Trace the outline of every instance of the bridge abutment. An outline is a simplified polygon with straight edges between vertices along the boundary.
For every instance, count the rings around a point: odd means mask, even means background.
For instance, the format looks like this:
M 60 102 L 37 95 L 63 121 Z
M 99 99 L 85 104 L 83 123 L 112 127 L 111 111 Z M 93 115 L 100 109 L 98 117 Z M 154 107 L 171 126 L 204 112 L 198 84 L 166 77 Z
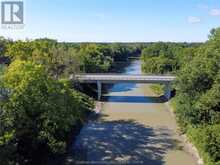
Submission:
M 165 96 L 168 101 L 171 97 L 171 85 L 172 84 L 168 83 L 165 85 Z
M 98 100 L 101 100 L 102 92 L 102 85 L 100 81 L 97 81 L 97 88 L 98 96 Z

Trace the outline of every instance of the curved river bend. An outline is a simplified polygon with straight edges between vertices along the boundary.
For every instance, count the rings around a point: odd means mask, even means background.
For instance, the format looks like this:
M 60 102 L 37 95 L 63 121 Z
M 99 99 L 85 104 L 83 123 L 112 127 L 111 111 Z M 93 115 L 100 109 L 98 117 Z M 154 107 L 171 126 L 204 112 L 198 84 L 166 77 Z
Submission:
M 127 84 L 114 84 L 103 97 L 106 101 L 102 103 L 102 109 L 100 117 L 97 119 L 91 119 L 83 128 L 74 145 L 77 149 L 76 154 L 78 161 L 76 164 L 132 164 L 157 165 L 166 164 L 169 165 L 196 165 L 196 160 L 186 151 L 184 143 L 179 139 L 181 139 L 176 132 L 176 123 L 174 117 L 170 112 L 168 108 L 150 89 L 148 84 L 145 85 L 141 84 Z M 124 74 L 141 74 L 141 65 L 140 61 L 133 61 L 129 66 L 125 68 Z

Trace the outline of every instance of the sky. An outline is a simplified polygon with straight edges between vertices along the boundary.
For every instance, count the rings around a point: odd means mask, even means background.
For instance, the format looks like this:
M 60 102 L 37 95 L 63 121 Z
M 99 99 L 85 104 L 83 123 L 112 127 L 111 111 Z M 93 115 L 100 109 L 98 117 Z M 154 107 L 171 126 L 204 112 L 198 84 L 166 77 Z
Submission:
M 220 26 L 220 0 L 24 0 L 24 29 L 5 29 L 0 27 L 0 36 L 11 38 L 15 40 L 20 39 L 50 38 L 68 42 L 153 42 L 160 41 L 183 42 L 206 42 L 210 29 Z

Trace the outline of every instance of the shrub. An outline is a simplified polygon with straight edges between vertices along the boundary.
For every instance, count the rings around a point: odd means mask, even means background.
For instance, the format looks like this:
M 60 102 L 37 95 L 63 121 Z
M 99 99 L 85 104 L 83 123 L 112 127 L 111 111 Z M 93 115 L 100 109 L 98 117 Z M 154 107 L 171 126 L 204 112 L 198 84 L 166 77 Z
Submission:
M 199 151 L 200 155 L 202 156 L 204 160 L 207 165 L 220 165 L 220 125 L 211 125 L 209 126 L 202 126 L 198 128 L 190 128 L 188 131 L 188 135 L 190 139 L 195 145 Z
M 154 92 L 158 95 L 163 95 L 164 93 L 164 86 L 162 86 L 164 85 L 154 84 L 149 87 L 154 91 L 152 92 Z

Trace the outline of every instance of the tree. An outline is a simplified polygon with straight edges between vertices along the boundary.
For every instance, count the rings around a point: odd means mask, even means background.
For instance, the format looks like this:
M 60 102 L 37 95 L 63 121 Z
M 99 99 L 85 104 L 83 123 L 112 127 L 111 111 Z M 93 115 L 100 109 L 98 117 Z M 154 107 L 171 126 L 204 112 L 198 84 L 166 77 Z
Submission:
M 8 39 L 3 38 L 5 37 L 0 37 L 0 57 L 3 56 L 5 56 L 7 47 L 10 45 L 12 41 Z
M 8 99 L 3 102 L 0 120 L 0 153 L 7 153 L 9 159 L 13 160 L 21 164 L 28 163 L 36 163 L 42 161 L 42 156 L 48 152 L 57 153 L 61 153 L 65 152 L 67 138 L 71 130 L 78 120 L 82 120 L 86 111 L 93 107 L 93 102 L 85 96 L 69 88 L 69 86 L 62 82 L 53 79 L 49 77 L 42 66 L 29 61 L 15 60 L 9 67 L 3 78 L 4 82 L 4 87 L 10 91 Z M 37 153 L 43 154 L 41 156 Z
M 96 73 L 99 72 L 107 72 L 111 66 L 112 62 L 112 58 L 108 56 L 105 56 L 102 50 L 104 49 L 100 49 L 97 45 L 93 44 L 85 44 L 87 45 L 82 45 L 80 49 L 79 54 L 80 59 L 82 62 L 81 70 L 84 72 Z
M 10 44 L 7 48 L 7 50 L 6 55 L 10 57 L 12 59 L 16 59 L 27 60 L 31 58 L 31 56 L 33 49 L 31 45 L 31 42 L 29 41 L 25 42 L 21 41 L 17 41 L 12 44 Z
M 176 86 L 178 93 L 176 100 L 177 104 L 177 114 L 179 117 L 180 122 L 184 122 L 187 124 L 184 126 L 191 125 L 206 124 L 210 123 L 215 124 L 219 123 L 219 114 L 218 110 L 220 107 L 218 92 L 219 88 L 217 84 L 219 83 L 220 62 L 220 50 L 218 46 L 216 46 L 220 44 L 219 36 L 220 38 L 220 29 L 216 29 L 211 33 L 210 38 L 206 43 L 198 48 L 197 49 L 194 56 L 191 61 L 184 65 L 181 69 L 177 76 L 177 81 Z
M 149 73 L 157 73 L 161 74 L 175 72 L 179 70 L 181 65 L 183 65 L 182 62 L 183 64 L 184 56 L 189 52 L 184 52 L 185 49 L 189 46 L 183 43 L 169 43 L 157 42 L 159 43 L 154 43 L 148 46 L 142 50 L 142 60 L 143 62 L 142 67 L 144 72 Z M 188 60 L 187 58 L 184 59 Z

